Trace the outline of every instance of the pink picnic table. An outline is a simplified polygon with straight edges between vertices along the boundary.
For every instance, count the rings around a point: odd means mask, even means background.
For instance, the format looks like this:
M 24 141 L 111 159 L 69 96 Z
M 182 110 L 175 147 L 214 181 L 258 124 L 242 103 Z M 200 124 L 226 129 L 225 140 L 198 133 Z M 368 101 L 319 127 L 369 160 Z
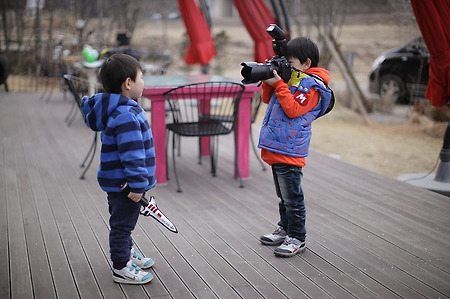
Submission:
M 166 107 L 163 93 L 177 86 L 193 83 L 215 81 L 225 81 L 240 82 L 226 77 L 211 75 L 162 75 L 160 76 L 144 76 L 145 87 L 144 88 L 143 97 L 148 98 L 151 102 L 151 125 L 155 147 L 156 159 L 156 178 L 159 185 L 167 184 L 167 171 L 166 167 L 167 163 L 166 146 Z M 256 85 L 246 85 L 240 101 L 237 120 L 235 127 L 237 152 L 240 171 L 242 178 L 248 178 L 250 173 L 249 168 L 249 147 L 251 116 L 251 100 L 255 92 L 261 89 Z M 202 148 L 202 153 L 209 153 L 209 148 Z M 236 162 L 235 164 L 234 176 L 237 177 Z M 202 142 L 203 146 L 210 143 Z

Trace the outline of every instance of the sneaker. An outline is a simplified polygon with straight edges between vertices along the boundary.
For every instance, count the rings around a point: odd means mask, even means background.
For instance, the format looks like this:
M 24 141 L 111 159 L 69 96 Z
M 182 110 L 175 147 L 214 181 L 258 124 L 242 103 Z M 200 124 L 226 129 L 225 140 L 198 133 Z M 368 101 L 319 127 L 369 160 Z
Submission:
M 282 244 L 274 250 L 274 254 L 284 257 L 290 257 L 304 251 L 306 247 L 306 245 L 304 241 L 303 242 L 295 238 L 292 238 L 288 236 L 287 235 L 283 243 L 284 244 Z
M 119 270 L 112 268 L 113 273 L 112 276 L 114 281 L 118 283 L 129 284 L 145 284 L 149 282 L 153 279 L 153 275 L 150 273 L 142 271 L 139 267 L 130 260 L 125 267 Z
M 261 236 L 260 239 L 261 243 L 267 245 L 278 245 L 282 243 L 285 239 L 286 235 L 286 231 L 281 227 L 279 227 L 271 234 L 269 234 Z
M 152 258 L 146 258 L 139 252 L 132 248 L 130 252 L 131 257 L 131 261 L 136 264 L 139 268 L 143 269 L 147 269 L 153 266 L 155 262 L 154 261 Z

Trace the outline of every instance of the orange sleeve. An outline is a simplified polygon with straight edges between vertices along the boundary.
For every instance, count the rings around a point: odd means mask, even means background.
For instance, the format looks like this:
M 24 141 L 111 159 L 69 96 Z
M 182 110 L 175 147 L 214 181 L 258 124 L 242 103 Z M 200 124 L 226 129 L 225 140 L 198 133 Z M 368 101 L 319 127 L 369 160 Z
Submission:
M 307 100 L 305 105 L 301 104 L 295 100 L 294 96 L 289 89 L 287 84 L 282 80 L 278 80 L 274 85 L 276 95 L 281 106 L 283 110 L 288 117 L 293 118 L 298 117 L 306 113 L 312 109 L 317 106 L 319 97 L 318 92 L 312 87 L 306 95 Z
M 273 93 L 275 89 L 270 85 L 263 82 L 262 83 L 261 87 L 262 89 L 262 94 L 261 92 L 262 100 L 263 102 L 267 104 L 270 102 L 270 98 L 271 98 Z

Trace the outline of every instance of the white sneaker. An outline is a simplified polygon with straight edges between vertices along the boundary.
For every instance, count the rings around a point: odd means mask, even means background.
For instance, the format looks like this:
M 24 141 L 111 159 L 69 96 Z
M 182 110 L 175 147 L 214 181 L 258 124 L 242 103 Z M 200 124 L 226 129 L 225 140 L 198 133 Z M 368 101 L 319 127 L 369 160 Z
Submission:
M 142 271 L 139 267 L 130 260 L 125 267 L 119 270 L 112 268 L 113 273 L 112 276 L 114 281 L 118 283 L 129 284 L 145 284 L 149 282 L 153 279 L 153 275 L 150 273 Z
M 145 258 L 141 253 L 137 251 L 133 248 L 132 247 L 130 252 L 131 260 L 135 264 L 142 269 L 147 269 L 153 266 L 155 262 L 154 261 L 152 258 Z

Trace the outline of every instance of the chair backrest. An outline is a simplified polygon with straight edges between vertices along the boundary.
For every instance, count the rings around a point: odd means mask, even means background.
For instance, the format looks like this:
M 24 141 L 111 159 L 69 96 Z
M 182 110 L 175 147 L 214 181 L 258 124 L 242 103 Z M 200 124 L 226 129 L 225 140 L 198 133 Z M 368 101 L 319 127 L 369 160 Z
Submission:
M 74 98 L 79 108 L 81 105 L 81 100 L 84 95 L 88 95 L 89 93 L 89 87 L 92 83 L 87 80 L 80 77 L 68 74 L 64 74 L 66 75 L 63 75 L 64 79 L 69 90 L 74 97 Z M 100 84 L 96 84 L 95 88 L 95 92 L 101 92 L 102 88 L 101 88 Z
M 172 113 L 172 120 L 174 124 L 189 123 L 219 122 L 231 132 L 234 127 L 234 119 L 238 109 L 240 100 L 245 87 L 243 84 L 232 82 L 203 82 L 180 86 L 167 91 L 164 95 L 168 103 Z
M 88 94 L 89 86 L 89 81 L 86 80 L 79 77 L 67 74 L 63 75 L 63 76 L 69 90 L 73 96 L 76 103 L 77 103 L 78 107 L 81 107 L 81 100 L 83 96 L 84 95 Z

